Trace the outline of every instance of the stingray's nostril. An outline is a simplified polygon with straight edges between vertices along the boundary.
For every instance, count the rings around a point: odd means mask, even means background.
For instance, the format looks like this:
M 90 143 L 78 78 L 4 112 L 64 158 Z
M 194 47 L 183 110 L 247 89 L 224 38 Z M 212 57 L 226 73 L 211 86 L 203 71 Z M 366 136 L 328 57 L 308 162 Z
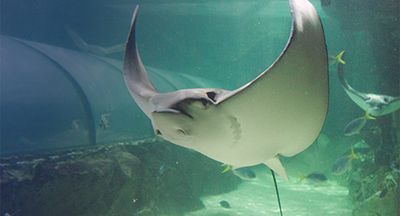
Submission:
M 156 135 L 162 136 L 162 135 L 161 131 L 157 129 L 156 132 L 155 130 Z

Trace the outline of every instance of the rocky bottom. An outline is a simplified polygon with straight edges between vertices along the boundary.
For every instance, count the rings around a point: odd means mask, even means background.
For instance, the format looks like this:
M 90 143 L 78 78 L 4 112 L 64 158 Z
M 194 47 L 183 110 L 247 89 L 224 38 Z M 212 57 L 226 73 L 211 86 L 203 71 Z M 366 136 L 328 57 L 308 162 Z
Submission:
M 132 141 L 85 149 L 78 149 L 54 153 L 12 156 L 1 158 L 0 163 L 1 171 L 0 175 L 1 193 L 1 215 L 15 216 L 20 215 L 28 216 L 65 215 L 105 216 L 112 215 L 121 215 L 125 216 L 134 215 L 142 216 L 163 215 L 183 215 L 187 212 L 205 208 L 199 197 L 209 195 L 227 192 L 235 189 L 242 180 L 231 174 L 223 173 L 220 164 L 201 155 L 164 142 L 155 138 L 144 140 Z

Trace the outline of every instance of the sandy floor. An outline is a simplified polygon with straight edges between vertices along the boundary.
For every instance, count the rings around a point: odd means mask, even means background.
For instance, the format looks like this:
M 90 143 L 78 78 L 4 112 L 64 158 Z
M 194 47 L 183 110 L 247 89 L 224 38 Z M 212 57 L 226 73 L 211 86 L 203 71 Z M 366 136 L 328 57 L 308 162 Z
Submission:
M 237 190 L 227 193 L 214 196 L 203 197 L 202 200 L 206 207 L 205 209 L 187 214 L 187 216 L 232 216 L 236 215 L 251 216 L 279 216 L 279 211 L 272 178 L 268 169 L 256 169 L 257 178 L 253 180 L 242 183 Z M 283 211 L 283 216 L 315 216 L 319 215 L 330 216 L 350 216 L 352 207 L 349 200 L 347 188 L 338 185 L 333 181 L 328 181 L 323 184 L 312 184 L 306 182 L 298 183 L 299 178 L 291 177 L 289 182 L 285 182 L 279 177 L 277 177 Z M 222 199 L 230 203 L 231 208 L 223 208 L 219 203 Z

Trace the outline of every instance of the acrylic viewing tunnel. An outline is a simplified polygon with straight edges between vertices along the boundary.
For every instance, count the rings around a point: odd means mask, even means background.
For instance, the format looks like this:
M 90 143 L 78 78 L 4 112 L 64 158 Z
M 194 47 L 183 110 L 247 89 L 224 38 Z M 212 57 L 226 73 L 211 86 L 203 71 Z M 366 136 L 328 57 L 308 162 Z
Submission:
M 1 154 L 8 154 L 22 152 L 86 146 L 126 140 L 139 139 L 153 134 L 151 126 L 143 123 L 147 122 L 144 116 L 139 110 L 129 95 L 122 76 L 121 62 L 116 60 L 43 44 L 5 36 L 1 36 L 1 47 L 0 51 L 1 61 L 0 69 L 1 73 Z M 190 86 L 201 87 L 211 83 L 199 78 L 187 75 L 179 75 L 159 70 L 149 67 L 151 78 L 161 91 L 170 91 Z

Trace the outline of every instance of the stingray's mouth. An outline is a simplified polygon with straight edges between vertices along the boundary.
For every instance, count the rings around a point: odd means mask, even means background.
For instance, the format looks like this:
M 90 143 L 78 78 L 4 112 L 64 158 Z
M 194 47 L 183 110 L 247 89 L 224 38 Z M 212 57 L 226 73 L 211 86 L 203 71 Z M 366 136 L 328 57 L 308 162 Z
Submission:
M 190 119 L 194 119 L 192 118 L 194 117 L 187 112 L 185 110 L 182 106 L 174 106 L 173 108 L 163 109 L 158 109 L 154 111 L 154 113 L 167 114 L 181 114 L 186 116 L 190 118 Z
M 184 108 L 180 108 L 176 109 L 179 113 L 184 115 L 190 118 L 191 119 L 193 119 L 193 116 L 188 113 Z

